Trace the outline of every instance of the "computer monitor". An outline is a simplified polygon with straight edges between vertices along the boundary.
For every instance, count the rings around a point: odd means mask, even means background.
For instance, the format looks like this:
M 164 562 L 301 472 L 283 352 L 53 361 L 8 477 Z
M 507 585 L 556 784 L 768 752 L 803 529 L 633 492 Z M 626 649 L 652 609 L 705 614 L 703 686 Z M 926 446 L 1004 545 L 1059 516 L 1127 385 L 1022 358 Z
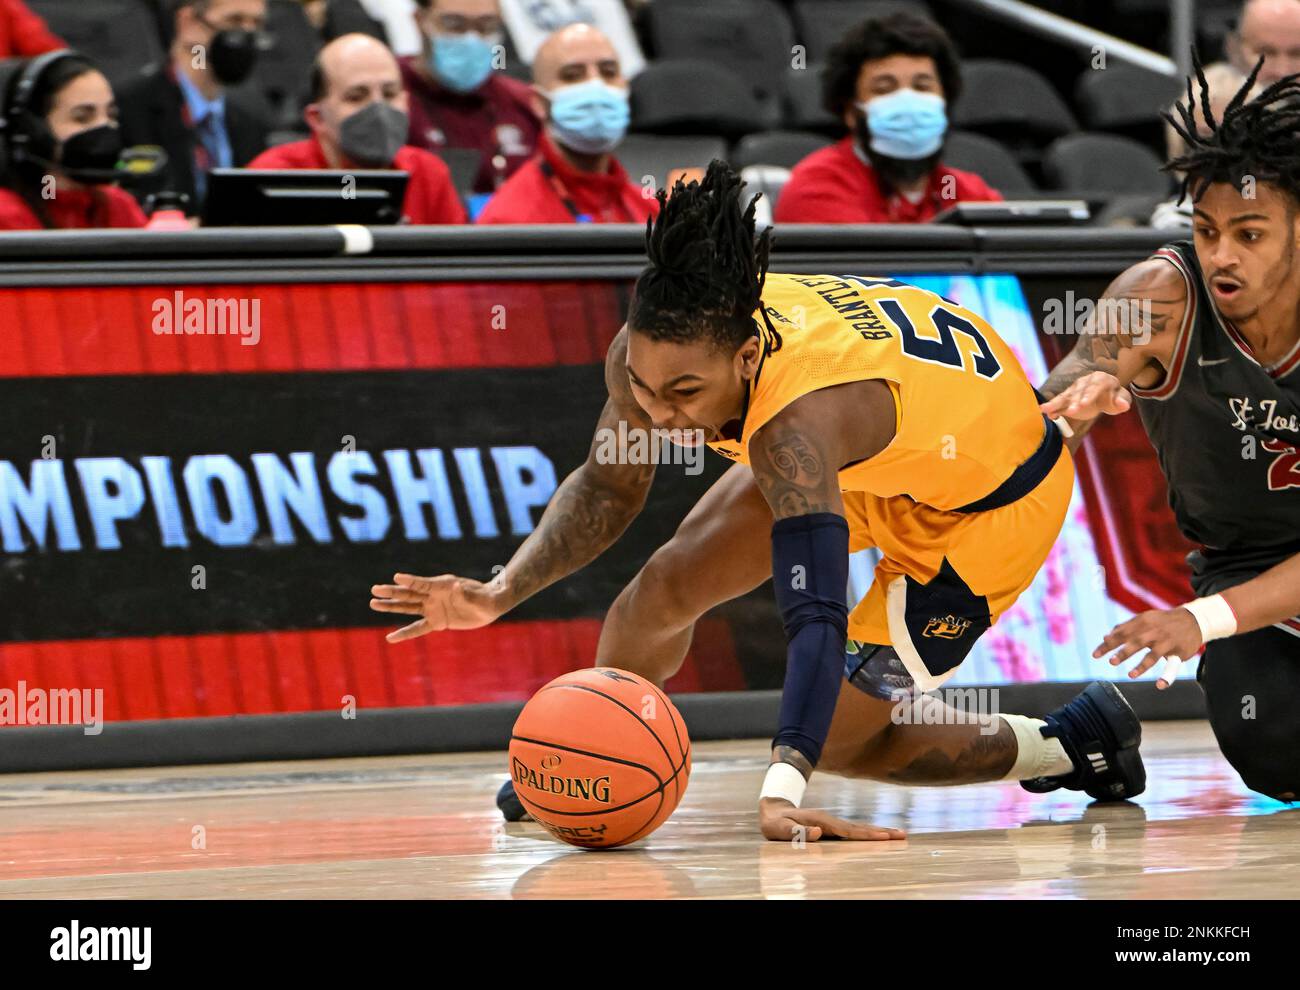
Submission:
M 1008 200 L 995 202 L 962 202 L 945 209 L 934 218 L 934 222 L 969 226 L 1042 225 L 1073 225 L 1087 222 L 1091 217 L 1087 202 L 1083 200 Z
M 346 224 L 378 225 L 395 224 L 401 219 L 409 173 L 397 170 L 267 170 L 218 168 L 209 172 L 207 194 L 202 213 L 203 226 L 252 226 Z

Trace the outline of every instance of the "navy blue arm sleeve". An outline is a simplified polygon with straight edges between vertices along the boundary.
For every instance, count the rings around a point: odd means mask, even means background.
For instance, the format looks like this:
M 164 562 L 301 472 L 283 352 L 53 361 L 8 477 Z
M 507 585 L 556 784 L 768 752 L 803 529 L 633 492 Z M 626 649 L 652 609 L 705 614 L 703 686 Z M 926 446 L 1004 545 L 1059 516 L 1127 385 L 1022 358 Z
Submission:
M 788 642 L 787 665 L 780 711 L 780 728 L 772 746 L 792 746 L 816 765 L 828 732 L 843 677 L 848 611 L 846 602 L 849 560 L 847 523 L 842 516 L 823 512 L 777 520 L 772 529 L 772 555 L 774 587 Z

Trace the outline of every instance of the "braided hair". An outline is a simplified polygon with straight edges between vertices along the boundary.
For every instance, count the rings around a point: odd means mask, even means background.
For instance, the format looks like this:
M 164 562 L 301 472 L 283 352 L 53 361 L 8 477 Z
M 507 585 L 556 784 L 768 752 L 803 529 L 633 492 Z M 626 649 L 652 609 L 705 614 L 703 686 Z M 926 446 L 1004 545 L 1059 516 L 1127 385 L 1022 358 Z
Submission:
M 1224 109 L 1221 119 L 1216 121 L 1212 112 L 1209 88 L 1200 59 L 1193 53 L 1194 74 L 1199 84 L 1199 110 L 1203 121 L 1197 125 L 1197 100 L 1193 97 L 1192 76 L 1187 79 L 1187 103 L 1174 103 L 1179 119 L 1168 112 L 1162 114 L 1186 144 L 1185 151 L 1166 162 L 1163 171 L 1183 173 L 1179 200 L 1189 195 L 1197 202 L 1212 183 L 1230 183 L 1241 188 L 1246 177 L 1278 186 L 1295 202 L 1300 202 L 1300 74 L 1283 77 L 1261 91 L 1254 99 L 1248 99 L 1264 61 L 1262 57 Z
M 647 222 L 646 245 L 648 264 L 637 279 L 628 315 L 629 327 L 653 340 L 677 342 L 707 340 L 719 348 L 737 350 L 748 338 L 761 334 L 752 316 L 759 309 L 773 241 L 770 228 L 755 237 L 756 194 L 742 211 L 739 194 L 745 184 L 725 162 L 715 159 L 710 163 L 703 181 L 675 182 L 671 195 L 664 189 L 657 191 L 658 217 Z M 764 343 L 769 350 L 779 346 L 780 338 L 763 312 L 771 337 Z

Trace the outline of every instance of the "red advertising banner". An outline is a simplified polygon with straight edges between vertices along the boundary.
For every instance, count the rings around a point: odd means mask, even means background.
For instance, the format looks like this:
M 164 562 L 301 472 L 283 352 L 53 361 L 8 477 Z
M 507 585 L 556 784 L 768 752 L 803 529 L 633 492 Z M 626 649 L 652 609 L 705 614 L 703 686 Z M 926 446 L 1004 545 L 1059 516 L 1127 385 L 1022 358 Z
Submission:
M 104 719 L 134 720 L 522 701 L 553 677 L 593 662 L 602 617 L 619 591 L 726 465 L 711 455 L 697 474 L 662 463 L 646 509 L 611 552 L 489 627 L 389 645 L 383 635 L 400 623 L 368 610 L 369 587 L 399 571 L 489 579 L 533 528 L 554 488 L 585 456 L 605 393 L 600 365 L 626 310 L 628 284 L 594 281 L 289 284 L 33 288 L 0 290 L 0 324 L 9 329 L 0 357 L 3 421 L 0 457 L 0 687 L 103 689 Z M 1079 463 L 1082 507 L 1107 601 L 1134 611 L 1187 598 L 1186 542 L 1175 529 L 1156 461 L 1136 416 L 1098 424 Z M 778 688 L 784 673 L 783 639 L 769 589 L 763 588 L 701 620 L 684 667 L 667 687 L 677 693 Z M 1071 613 L 1068 629 L 1036 611 L 1029 598 L 1003 639 L 1017 649 L 1037 648 L 1039 626 L 1065 638 L 1040 646 L 1044 660 L 1009 673 L 991 659 L 970 676 L 1013 680 L 1093 676 L 1086 658 L 1101 620 Z M 1027 320 L 1023 347 L 1034 348 L 1033 298 L 1060 288 L 1044 280 L 1021 297 L 1013 278 L 988 284 L 1013 302 L 996 326 Z M 1049 363 L 1062 342 L 1039 335 Z M 1056 652 L 1085 658 L 1064 667 Z
M 602 614 L 620 587 L 672 529 L 712 477 L 660 480 L 646 516 L 603 561 L 490 627 L 389 646 L 383 635 L 397 623 L 368 611 L 369 585 L 399 570 L 490 578 L 490 561 L 503 563 L 536 521 L 551 490 L 584 456 L 603 397 L 601 366 L 609 342 L 622 324 L 626 286 L 597 282 L 447 284 L 312 284 L 18 289 L 0 291 L 0 325 L 10 328 L 0 356 L 7 424 L 0 454 L 0 528 L 5 538 L 0 590 L 9 605 L 0 638 L 0 685 L 104 690 L 104 718 L 131 720 L 339 709 L 349 703 L 374 708 L 523 700 L 554 676 L 593 662 Z M 714 691 L 746 688 L 727 619 L 706 619 L 672 691 Z

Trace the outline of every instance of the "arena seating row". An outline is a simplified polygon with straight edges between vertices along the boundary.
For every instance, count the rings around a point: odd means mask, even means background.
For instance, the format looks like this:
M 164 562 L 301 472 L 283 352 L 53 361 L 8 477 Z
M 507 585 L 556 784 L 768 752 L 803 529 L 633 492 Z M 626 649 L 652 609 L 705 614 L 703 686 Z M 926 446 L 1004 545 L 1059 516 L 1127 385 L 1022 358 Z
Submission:
M 1042 181 L 1036 181 L 1001 144 L 982 135 L 958 130 L 949 133 L 944 160 L 955 167 L 979 174 L 1006 195 L 1044 191 L 1084 191 L 1097 194 L 1161 193 L 1168 188 L 1168 181 L 1159 173 L 1160 159 L 1141 144 L 1115 135 L 1082 132 L 1061 137 L 1046 148 Z M 730 145 L 723 135 L 629 135 L 620 147 L 618 156 L 633 176 L 652 175 L 661 180 L 671 168 L 706 164 L 713 157 L 725 158 L 738 168 L 764 164 L 790 169 L 805 156 L 829 143 L 829 138 L 807 131 L 770 131 L 751 134 Z
M 839 125 L 821 109 L 819 64 L 836 40 L 869 13 L 902 8 L 929 10 L 929 4 L 902 0 L 798 0 L 787 6 L 775 0 L 655 0 L 646 10 L 647 47 L 657 56 L 636 81 L 634 129 L 647 133 L 721 132 L 734 138 L 759 130 L 779 128 L 834 131 Z M 1005 60 L 969 59 L 964 66 L 966 96 L 953 110 L 953 125 L 1009 142 L 1020 158 L 1032 164 L 1046 142 L 1083 127 L 1114 132 L 1160 148 L 1159 111 L 1179 93 L 1176 81 L 1120 64 L 1081 73 L 1074 88 L 1073 109 L 1049 82 L 1029 67 Z M 95 0 L 85 4 L 60 0 L 31 0 L 30 5 L 73 45 L 96 57 L 116 84 L 163 55 L 156 13 L 148 0 Z M 262 53 L 253 79 L 245 86 L 263 95 L 283 129 L 297 130 L 312 60 L 321 43 L 295 0 L 269 0 L 268 48 Z M 527 73 L 520 59 L 507 59 L 507 65 Z M 796 43 L 807 51 L 791 56 Z
M 821 107 L 820 65 L 785 70 L 782 103 L 774 114 L 745 89 L 742 80 L 722 66 L 702 60 L 666 59 L 653 62 L 632 81 L 633 129 L 643 133 L 675 134 L 709 132 L 737 137 L 768 129 L 793 129 L 838 135 L 844 126 Z M 1049 142 L 1081 129 L 1080 122 L 1055 90 L 1029 68 L 1000 60 L 971 60 L 963 63 L 964 94 L 949 114 L 954 127 L 984 134 L 1005 144 L 1022 160 L 1035 161 Z M 1119 65 L 1100 71 L 1087 71 L 1078 79 L 1077 90 L 1084 129 L 1114 132 L 1156 149 L 1164 145 L 1160 113 L 1179 93 L 1179 83 L 1145 70 Z
M 711 157 L 725 157 L 739 167 L 768 166 L 769 194 L 779 195 L 783 172 L 842 133 L 844 126 L 821 106 L 821 59 L 844 33 L 866 15 L 904 8 L 936 13 L 931 4 L 906 0 L 715 0 L 653 0 L 644 17 L 645 45 L 654 58 L 632 82 L 633 130 L 617 153 L 633 176 L 652 175 L 661 181 L 671 168 L 705 164 Z M 945 159 L 951 166 L 976 172 L 1007 196 L 1056 191 L 1099 195 L 1160 195 L 1168 191 L 1168 179 L 1157 171 L 1164 132 L 1159 113 L 1180 93 L 1177 81 L 1120 63 L 1081 72 L 1069 101 L 1034 68 L 1002 59 L 974 58 L 963 62 L 964 95 L 950 110 L 952 127 Z M 90 3 L 30 0 L 30 5 L 73 45 L 94 55 L 117 84 L 164 55 L 157 10 L 151 0 L 96 0 Z M 260 96 L 276 123 L 273 142 L 295 139 L 302 131 L 301 111 L 319 38 L 295 0 L 268 0 L 268 47 L 262 52 L 255 75 L 242 88 Z M 454 176 L 473 176 L 474 163 L 452 163 Z M 521 59 L 509 58 L 507 64 L 527 75 Z
M 1039 0 L 1028 0 L 1034 5 L 1083 24 L 1103 30 L 1156 51 L 1168 51 L 1169 37 L 1170 0 Z M 1202 51 L 1221 52 L 1225 38 L 1240 12 L 1242 0 L 1198 0 L 1195 4 L 1195 24 L 1196 40 Z

